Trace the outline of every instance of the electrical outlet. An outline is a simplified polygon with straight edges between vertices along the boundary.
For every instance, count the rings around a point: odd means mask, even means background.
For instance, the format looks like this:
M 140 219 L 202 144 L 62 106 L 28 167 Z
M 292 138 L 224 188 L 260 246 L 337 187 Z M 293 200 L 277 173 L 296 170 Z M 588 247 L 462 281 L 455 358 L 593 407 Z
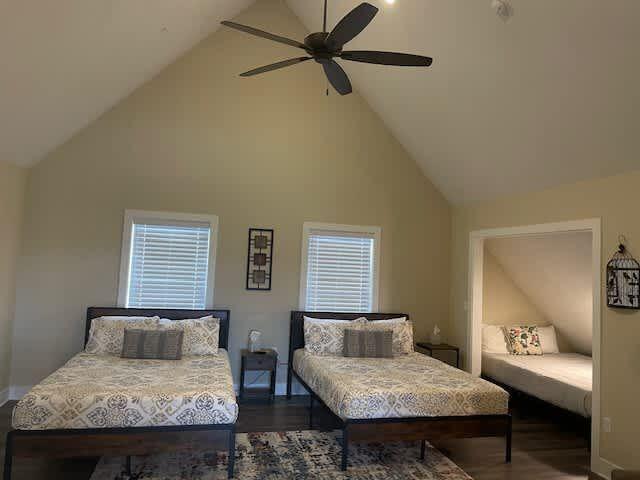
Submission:
M 602 420 L 602 428 L 605 433 L 611 433 L 612 429 L 612 425 L 611 418 L 609 417 L 603 417 Z

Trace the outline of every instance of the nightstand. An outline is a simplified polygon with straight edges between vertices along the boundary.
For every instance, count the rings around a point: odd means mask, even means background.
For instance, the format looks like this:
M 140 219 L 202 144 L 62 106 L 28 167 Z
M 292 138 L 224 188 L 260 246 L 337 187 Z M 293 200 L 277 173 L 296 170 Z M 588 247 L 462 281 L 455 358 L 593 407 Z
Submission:
M 253 352 L 246 349 L 241 349 L 241 373 L 239 390 L 239 397 L 241 401 L 250 398 L 255 399 L 266 396 L 269 401 L 273 401 L 275 394 L 275 388 L 277 368 L 278 356 L 276 351 L 272 349 L 263 349 Z M 269 387 L 245 387 L 245 373 L 248 371 L 258 371 L 269 372 L 270 376 Z
M 416 343 L 417 347 L 428 351 L 430 356 L 434 357 L 434 352 L 441 351 L 451 351 L 455 352 L 455 359 L 456 357 L 455 366 L 456 368 L 460 368 L 459 365 L 460 356 L 459 347 L 443 343 L 437 345 L 426 342 L 420 342 Z

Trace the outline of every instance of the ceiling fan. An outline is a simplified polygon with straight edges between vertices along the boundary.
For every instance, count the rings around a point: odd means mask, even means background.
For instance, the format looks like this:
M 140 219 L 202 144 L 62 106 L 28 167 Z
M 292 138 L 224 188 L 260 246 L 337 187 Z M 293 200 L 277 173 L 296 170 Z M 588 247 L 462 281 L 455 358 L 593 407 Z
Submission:
M 334 28 L 331 32 L 327 32 L 327 0 L 324 1 L 324 12 L 323 31 L 310 34 L 304 39 L 304 43 L 241 24 L 229 21 L 222 21 L 223 25 L 254 35 L 304 50 L 307 55 L 286 60 L 257 68 L 240 74 L 240 76 L 247 77 L 294 65 L 312 59 L 322 65 L 328 80 L 338 93 L 346 95 L 352 92 L 351 83 L 346 73 L 334 59 L 338 58 L 344 60 L 385 65 L 427 67 L 432 64 L 432 58 L 423 56 L 402 53 L 375 51 L 346 51 L 342 48 L 365 29 L 378 12 L 378 8 L 366 2 L 362 3 L 346 15 Z

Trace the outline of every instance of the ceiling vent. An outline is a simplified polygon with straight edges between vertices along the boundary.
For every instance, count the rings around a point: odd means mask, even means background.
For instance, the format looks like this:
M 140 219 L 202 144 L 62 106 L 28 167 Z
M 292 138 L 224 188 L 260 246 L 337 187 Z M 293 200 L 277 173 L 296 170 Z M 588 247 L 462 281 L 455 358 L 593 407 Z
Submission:
M 506 23 L 513 17 L 514 13 L 513 6 L 506 0 L 492 0 L 491 7 L 495 10 L 497 15 Z

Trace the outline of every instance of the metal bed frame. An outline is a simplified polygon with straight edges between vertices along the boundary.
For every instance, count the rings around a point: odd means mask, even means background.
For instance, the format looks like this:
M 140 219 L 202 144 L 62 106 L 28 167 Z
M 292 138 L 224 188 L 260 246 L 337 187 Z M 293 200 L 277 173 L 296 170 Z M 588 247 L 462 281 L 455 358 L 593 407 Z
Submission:
M 426 449 L 426 441 L 453 438 L 492 437 L 506 437 L 505 461 L 510 464 L 512 451 L 512 418 L 510 414 L 494 415 L 396 418 L 362 419 L 343 419 L 331 412 L 341 427 L 342 433 L 342 445 L 341 468 L 344 472 L 348 467 L 349 444 L 354 443 L 406 441 L 419 441 L 421 446 L 420 458 L 424 460 Z M 317 312 L 291 311 L 290 325 L 289 360 L 287 383 L 287 398 L 291 398 L 294 377 L 310 394 L 309 428 L 313 430 L 313 405 L 316 400 L 331 411 L 322 400 L 293 369 L 293 355 L 296 349 L 304 348 L 304 316 L 343 320 L 352 320 L 364 316 L 370 321 L 375 321 L 409 316 L 405 314 Z
M 172 451 L 190 451 L 208 449 L 228 451 L 228 478 L 232 478 L 234 473 L 235 451 L 235 423 L 205 425 L 111 428 L 28 430 L 10 430 L 7 435 L 4 469 L 4 480 L 11 480 L 13 458 L 56 458 L 118 456 L 126 456 L 126 473 L 130 475 L 131 465 L 131 456 L 142 455 Z M 137 309 L 108 307 L 104 308 L 91 307 L 87 310 L 85 334 L 85 346 L 87 342 L 92 319 L 104 316 L 159 316 L 173 320 L 189 318 L 198 318 L 208 315 L 212 315 L 220 320 L 219 348 L 228 348 L 230 310 Z

